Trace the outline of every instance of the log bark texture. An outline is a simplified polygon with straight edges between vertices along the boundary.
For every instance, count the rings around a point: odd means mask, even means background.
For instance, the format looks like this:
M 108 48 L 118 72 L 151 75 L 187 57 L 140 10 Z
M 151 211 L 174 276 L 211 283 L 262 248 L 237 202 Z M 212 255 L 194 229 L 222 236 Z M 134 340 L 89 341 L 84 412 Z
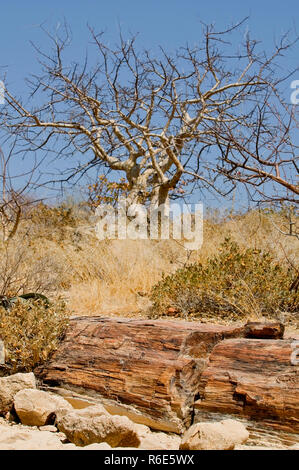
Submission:
M 228 414 L 239 415 L 248 419 L 253 419 L 278 428 L 293 432 L 299 432 L 299 367 L 291 363 L 291 358 L 293 350 L 291 340 L 230 339 L 222 342 L 215 346 L 209 358 L 208 364 L 201 376 L 199 391 L 200 399 L 196 401 L 195 407 L 198 411 L 198 418 L 207 416 L 207 413 Z
M 132 418 L 143 423 L 162 430 L 180 432 L 191 423 L 194 399 L 197 392 L 199 380 L 207 359 L 214 346 L 225 338 L 237 337 L 243 334 L 244 328 L 187 322 L 162 321 L 156 320 L 152 321 L 104 318 L 100 317 L 83 317 L 72 320 L 64 340 L 50 362 L 44 368 L 35 371 L 45 384 L 61 387 L 103 398 L 111 411 L 114 403 L 118 405 L 114 412 L 127 414 Z M 132 417 L 134 409 L 138 415 Z
M 279 424 L 296 426 L 298 415 L 298 385 L 296 367 L 290 365 L 291 346 L 290 340 L 268 339 L 251 339 L 265 331 L 268 338 L 281 336 L 281 328 L 266 326 L 251 325 L 223 326 L 193 322 L 154 320 L 138 320 L 96 317 L 82 317 L 71 320 L 66 336 L 50 361 L 35 371 L 44 386 L 62 390 L 64 395 L 77 399 L 83 396 L 92 402 L 100 401 L 111 413 L 127 415 L 136 422 L 146 424 L 155 429 L 180 433 L 193 422 L 195 411 L 203 413 L 216 411 L 253 417 L 258 419 L 271 418 Z

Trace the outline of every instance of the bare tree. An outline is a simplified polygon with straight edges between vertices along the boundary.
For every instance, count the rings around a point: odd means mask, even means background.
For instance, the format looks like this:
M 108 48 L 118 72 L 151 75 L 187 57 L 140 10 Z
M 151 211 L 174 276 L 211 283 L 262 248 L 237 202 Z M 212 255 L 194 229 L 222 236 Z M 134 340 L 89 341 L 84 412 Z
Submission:
M 261 50 L 258 42 L 245 35 L 235 49 L 228 40 L 242 29 L 242 22 L 219 33 L 211 26 L 205 26 L 200 44 L 182 47 L 172 56 L 161 48 L 157 54 L 138 50 L 135 36 L 127 41 L 120 37 L 120 44 L 112 48 L 104 44 L 101 35 L 90 29 L 98 59 L 96 65 L 90 67 L 87 58 L 83 64 L 68 62 L 64 54 L 70 38 L 67 26 L 62 36 L 48 34 L 53 46 L 51 53 L 46 53 L 35 46 L 40 62 L 42 73 L 29 79 L 32 104 L 30 108 L 9 90 L 5 90 L 6 105 L 3 110 L 2 126 L 12 135 L 22 139 L 24 152 L 46 152 L 54 157 L 69 158 L 70 166 L 62 180 L 73 181 L 95 166 L 123 173 L 129 185 L 129 202 L 137 202 L 148 198 L 152 206 L 168 202 L 169 192 L 184 180 L 224 195 L 229 194 L 240 181 L 262 197 L 274 194 L 269 182 L 281 189 L 280 200 L 298 200 L 299 189 L 293 180 L 298 170 L 298 153 L 292 137 L 296 123 L 295 110 L 290 110 L 280 97 L 280 86 L 291 74 L 281 75 L 277 64 L 284 54 L 297 40 L 290 42 L 287 35 L 283 37 L 270 56 Z
M 19 226 L 21 220 L 29 206 L 38 201 L 33 199 L 30 192 L 34 183 L 37 183 L 33 179 L 37 166 L 35 165 L 29 170 L 25 172 L 16 173 L 17 162 L 11 165 L 15 148 L 16 142 L 15 140 L 7 155 L 6 155 L 0 147 L 0 219 L 1 233 L 3 242 L 7 244 L 15 235 Z M 10 171 L 13 165 L 15 173 L 12 175 Z
M 299 186 L 298 182 L 299 168 L 298 121 L 298 111 L 296 106 L 288 107 L 276 93 L 278 104 L 274 107 L 270 97 L 265 97 L 264 101 L 257 106 L 256 123 L 252 125 L 249 132 L 239 128 L 234 128 L 222 123 L 221 136 L 218 140 L 218 146 L 222 156 L 220 171 L 233 181 L 244 184 L 252 199 L 258 203 L 265 203 L 269 205 L 281 205 L 285 202 L 293 204 L 299 203 Z M 225 145 L 221 141 L 226 140 Z

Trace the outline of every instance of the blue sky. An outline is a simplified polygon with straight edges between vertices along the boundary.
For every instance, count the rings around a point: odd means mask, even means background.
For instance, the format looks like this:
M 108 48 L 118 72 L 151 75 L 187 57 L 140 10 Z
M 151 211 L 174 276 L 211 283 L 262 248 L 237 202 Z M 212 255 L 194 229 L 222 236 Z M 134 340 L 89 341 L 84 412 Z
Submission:
M 75 58 L 83 54 L 89 39 L 86 25 L 89 24 L 97 29 L 106 31 L 106 37 L 112 42 L 117 40 L 119 25 L 124 33 L 139 33 L 139 42 L 148 49 L 160 45 L 170 50 L 188 42 L 197 42 L 201 33 L 201 22 L 214 23 L 220 29 L 249 15 L 250 18 L 246 26 L 252 35 L 263 42 L 267 49 L 273 44 L 273 40 L 297 24 L 299 31 L 299 2 L 294 0 L 274 1 L 264 0 L 245 2 L 234 0 L 223 1 L 217 0 L 210 1 L 192 0 L 153 0 L 145 1 L 129 0 L 125 1 L 119 0 L 106 1 L 96 0 L 53 0 L 49 2 L 33 0 L 6 2 L 2 1 L 0 20 L 1 66 L 5 66 L 10 84 L 14 84 L 21 91 L 23 87 L 23 78 L 33 71 L 37 70 L 36 55 L 29 41 L 46 46 L 46 39 L 40 28 L 41 23 L 50 29 L 54 28 L 65 19 L 71 27 L 73 34 L 73 47 L 71 52 Z M 292 62 L 298 60 L 298 51 L 293 50 L 289 58 Z
M 129 0 L 125 1 L 117 0 L 108 1 L 94 0 L 53 0 L 49 2 L 33 0 L 5 2 L 2 0 L 0 16 L 0 41 L 1 47 L 0 76 L 6 73 L 10 87 L 22 95 L 26 93 L 24 78 L 33 72 L 38 72 L 39 67 L 36 61 L 36 54 L 30 43 L 30 40 L 47 50 L 47 41 L 45 35 L 40 29 L 40 25 L 52 30 L 65 20 L 71 26 L 73 37 L 72 46 L 69 51 L 69 60 L 80 60 L 90 40 L 87 23 L 97 30 L 106 32 L 106 40 L 116 43 L 120 26 L 124 35 L 139 33 L 139 45 L 152 50 L 160 44 L 170 52 L 186 42 L 191 44 L 200 40 L 202 23 L 215 23 L 217 29 L 221 29 L 248 16 L 250 17 L 244 29 L 248 29 L 252 36 L 261 41 L 265 49 L 270 49 L 274 41 L 289 29 L 296 28 L 299 35 L 299 2 L 295 0 L 274 1 L 264 0 L 245 2 L 238 0 L 219 1 L 195 0 L 153 0 L 145 1 Z M 289 53 L 287 67 L 291 68 L 298 64 L 299 53 L 298 46 Z

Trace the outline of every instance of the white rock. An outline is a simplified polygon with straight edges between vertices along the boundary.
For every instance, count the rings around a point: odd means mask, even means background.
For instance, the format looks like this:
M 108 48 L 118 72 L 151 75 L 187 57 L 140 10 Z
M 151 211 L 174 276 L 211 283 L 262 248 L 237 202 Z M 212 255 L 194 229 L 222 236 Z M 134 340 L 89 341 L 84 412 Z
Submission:
M 41 426 L 40 425 L 39 430 L 44 432 L 45 431 L 57 433 L 58 432 L 58 428 L 57 430 L 56 426 L 52 425 L 43 425 L 45 426 Z
M 35 429 L 18 426 L 9 426 L 0 424 L 0 450 L 58 450 L 63 449 L 63 445 L 57 435 L 48 431 L 42 432 Z
M 108 443 L 104 442 L 100 443 L 96 443 L 88 445 L 82 448 L 83 447 L 79 447 L 79 449 L 84 450 L 110 450 L 111 448 L 111 447 Z M 78 450 L 78 447 L 77 448 Z
M 111 450 L 112 448 L 110 445 L 104 442 L 102 443 L 96 443 L 92 444 L 82 447 L 77 446 L 74 444 L 70 443 L 63 445 L 62 451 L 63 450 Z M 115 450 L 131 450 L 129 451 L 136 450 L 141 450 L 137 448 L 127 447 L 117 447 L 112 449 Z
M 184 434 L 181 442 L 180 449 L 185 450 L 233 450 L 236 445 L 243 444 L 249 438 L 249 434 L 245 426 L 236 420 L 228 419 L 218 422 L 204 422 L 192 425 Z
M 57 413 L 57 428 L 64 433 L 71 442 L 79 446 L 85 446 L 91 444 L 104 442 L 108 443 L 111 447 L 139 447 L 140 441 L 135 424 L 124 416 L 113 416 L 108 414 L 104 407 L 100 405 L 96 405 L 79 410 L 64 410 Z
M 36 389 L 36 382 L 35 377 L 33 373 L 18 373 L 7 377 L 0 378 L 0 414 L 4 414 L 10 411 L 12 407 L 15 395 L 20 391 L 26 389 Z
M 246 445 L 237 445 L 239 446 L 235 446 L 234 450 L 243 450 L 248 451 L 267 450 L 287 450 L 286 448 L 282 447 L 270 447 L 259 445 L 254 445 L 250 446 Z
M 144 450 L 179 450 L 180 442 L 181 444 L 181 439 L 178 435 L 174 435 L 168 434 L 161 432 L 152 432 L 148 426 L 137 424 L 136 425 L 137 432 L 141 442 L 140 441 L 139 449 Z
M 109 450 L 111 449 L 110 445 L 104 442 L 88 445 L 84 447 L 79 447 L 72 443 L 65 443 L 61 442 L 61 436 L 65 436 L 61 433 L 55 433 L 47 431 L 42 431 L 37 428 L 29 427 L 19 424 L 12 425 L 0 417 L 0 450 Z M 127 449 L 132 451 L 132 447 L 128 448 L 121 447 L 115 449 L 123 450 Z
M 59 409 L 72 409 L 71 405 L 65 400 L 62 397 L 39 390 L 33 389 L 20 390 L 15 396 L 14 401 L 14 408 L 22 424 L 32 426 L 43 426 L 54 421 L 56 414 Z

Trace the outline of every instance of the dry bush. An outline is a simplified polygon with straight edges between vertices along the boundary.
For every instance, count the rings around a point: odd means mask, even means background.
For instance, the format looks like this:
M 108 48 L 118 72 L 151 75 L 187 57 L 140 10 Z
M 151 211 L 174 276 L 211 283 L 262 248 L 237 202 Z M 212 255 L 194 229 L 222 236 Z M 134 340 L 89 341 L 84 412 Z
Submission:
M 18 236 L 8 244 L 0 244 L 0 295 L 12 296 L 29 292 L 48 293 L 56 289 L 59 285 L 63 276 L 64 267 L 62 261 L 53 256 L 53 251 L 44 249 L 41 242 L 39 250 L 26 238 L 21 240 Z
M 57 207 L 51 207 L 43 203 L 40 203 L 31 209 L 28 219 L 30 220 L 30 226 L 29 233 L 32 238 L 40 237 L 58 242 L 65 239 L 67 230 L 70 228 L 74 228 L 78 222 L 74 216 L 72 207 L 69 207 L 64 204 Z
M 299 313 L 299 291 L 293 290 L 291 288 L 296 273 L 276 261 L 271 253 L 252 248 L 241 249 L 238 244 L 226 238 L 217 254 L 209 258 L 203 263 L 194 263 L 178 270 L 174 274 L 166 276 L 153 287 L 151 298 L 153 303 L 152 316 L 156 317 L 167 313 L 170 306 L 181 316 L 185 317 L 233 320 L 267 317 L 276 318 L 283 312 L 296 319 Z
M 41 215 L 35 212 L 35 217 L 21 222 L 19 230 L 9 248 L 9 262 L 5 264 L 3 252 L 0 261 L 0 277 L 7 277 L 15 264 L 19 265 L 17 275 L 12 276 L 12 286 L 8 290 L 10 295 L 31 291 L 45 293 L 52 297 L 60 294 L 67 300 L 67 306 L 73 314 L 88 315 L 111 314 L 130 315 L 145 314 L 150 304 L 150 289 L 162 278 L 162 274 L 168 275 L 190 263 L 200 262 L 204 264 L 207 259 L 217 255 L 224 238 L 230 236 L 241 248 L 259 249 L 263 252 L 271 251 L 275 259 L 286 267 L 298 266 L 299 252 L 299 244 L 297 239 L 285 236 L 278 231 L 276 226 L 282 227 L 284 222 L 281 213 L 270 214 L 265 211 L 251 211 L 242 215 L 230 215 L 221 216 L 215 211 L 207 215 L 204 222 L 204 236 L 202 249 L 192 252 L 186 252 L 181 243 L 173 240 L 158 241 L 150 240 L 141 241 L 124 240 L 100 241 L 96 238 L 94 228 L 95 223 L 87 212 L 74 204 L 71 208 L 71 217 L 52 211 L 50 217 Z M 48 209 L 41 208 L 42 215 L 48 214 Z
M 60 301 L 53 304 L 47 305 L 42 300 L 24 301 L 20 299 L 14 303 L 13 307 L 7 310 L 0 306 L 0 337 L 4 344 L 6 352 L 6 360 L 5 367 L 10 373 L 14 373 L 18 371 L 30 371 L 36 366 L 46 361 L 55 350 L 64 333 L 68 323 L 68 316 L 66 312 L 64 303 Z

